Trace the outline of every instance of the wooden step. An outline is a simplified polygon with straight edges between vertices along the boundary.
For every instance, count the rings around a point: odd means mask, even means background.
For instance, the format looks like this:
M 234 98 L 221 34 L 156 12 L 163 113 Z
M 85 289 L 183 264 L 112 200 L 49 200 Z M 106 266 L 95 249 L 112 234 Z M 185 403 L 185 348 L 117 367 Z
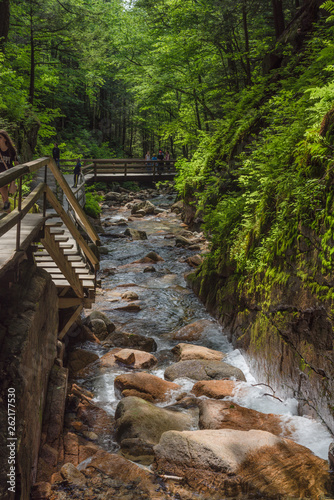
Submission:
M 52 280 L 56 286 L 57 287 L 63 288 L 64 287 L 70 287 L 70 283 L 65 279 L 52 278 Z M 82 283 L 83 287 L 86 288 L 93 289 L 95 288 L 94 281 L 90 280 L 83 280 Z
M 52 268 L 58 268 L 57 264 L 50 258 L 51 259 L 46 258 L 46 260 L 36 260 L 36 266 L 38 267 L 47 268 L 45 267 Z M 79 262 L 73 261 L 71 264 L 73 268 L 78 269 L 83 272 L 83 269 L 86 269 L 86 264 L 83 262 L 77 261 Z M 88 268 L 86 272 L 89 272 Z

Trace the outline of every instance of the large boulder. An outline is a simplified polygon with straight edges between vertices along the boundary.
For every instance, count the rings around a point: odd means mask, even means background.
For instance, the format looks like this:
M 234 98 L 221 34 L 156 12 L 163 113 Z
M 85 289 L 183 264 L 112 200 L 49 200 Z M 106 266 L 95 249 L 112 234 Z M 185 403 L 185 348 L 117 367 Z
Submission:
M 117 376 L 114 381 L 115 389 L 121 392 L 122 396 L 137 396 L 150 402 L 161 401 L 165 401 L 169 399 L 171 391 L 180 389 L 180 385 L 166 381 L 154 375 L 143 372 L 137 372 L 135 373 L 130 373 Z
M 202 319 L 189 324 L 181 328 L 172 335 L 175 340 L 186 341 L 190 342 L 200 340 L 204 336 L 206 331 L 213 327 L 214 322 L 206 319 Z
M 154 251 L 150 251 L 146 256 L 133 262 L 134 263 L 156 263 L 160 261 L 164 261 L 164 259 Z
M 243 407 L 231 401 L 218 401 L 206 399 L 199 402 L 200 417 L 199 424 L 200 429 L 231 429 L 247 431 L 253 429 L 266 431 L 276 435 L 288 437 L 290 433 L 286 430 L 279 415 L 271 414 L 267 414 Z
M 155 210 L 155 207 L 150 201 L 146 200 L 141 202 L 140 202 L 133 205 L 131 209 L 131 214 L 135 214 L 140 211 L 142 213 L 145 215 L 154 214 Z
M 100 359 L 98 355 L 92 352 L 82 349 L 76 349 L 70 353 L 68 363 L 68 367 L 71 375 L 74 375 L 98 359 Z
M 226 355 L 224 353 L 201 346 L 192 344 L 180 343 L 173 348 L 172 351 L 177 357 L 181 361 L 197 359 L 213 360 L 217 360 L 219 361 L 223 359 Z
M 201 360 L 193 360 L 181 361 L 166 368 L 164 375 L 166 379 L 172 381 L 179 378 L 189 378 L 195 380 L 206 380 L 231 378 L 233 377 L 238 380 L 247 381 L 243 373 L 240 369 L 221 361 L 213 361 Z
M 85 320 L 84 324 L 91 328 L 94 333 L 98 339 L 102 341 L 106 339 L 108 335 L 115 331 L 115 326 L 113 322 L 108 318 L 106 314 L 96 310 L 91 313 Z
M 230 397 L 234 395 L 236 391 L 239 387 L 240 383 L 232 380 L 210 380 L 206 381 L 200 381 L 195 383 L 191 391 L 194 395 L 198 397 L 203 396 L 214 399 L 222 399 L 226 397 Z
M 147 235 L 145 231 L 138 230 L 130 228 L 127 228 L 124 233 L 124 235 L 131 237 L 134 240 L 145 240 L 147 239 Z
M 180 476 L 192 487 L 201 489 L 202 498 L 255 498 L 268 499 L 291 498 L 316 499 L 321 498 L 330 491 L 330 480 L 327 461 L 318 458 L 308 449 L 287 439 L 280 438 L 268 432 L 256 430 L 244 431 L 225 429 L 224 430 L 176 431 L 169 431 L 163 434 L 158 445 L 153 448 L 156 456 L 155 468 L 163 473 Z M 247 491 L 247 497 L 242 496 Z
M 141 447 L 143 456 L 148 453 L 147 443 L 152 445 L 158 443 L 162 434 L 169 430 L 190 430 L 193 424 L 192 415 L 166 409 L 160 408 L 138 397 L 127 397 L 119 402 L 115 414 L 115 420 L 116 440 L 122 445 L 122 440 L 127 440 L 125 444 L 128 448 L 130 438 L 137 447 L 136 453 L 140 454 Z
M 157 364 L 157 359 L 151 354 L 144 351 L 137 350 L 131 349 L 121 349 L 115 356 L 117 361 L 135 369 L 147 369 L 151 368 Z
M 118 331 L 113 333 L 108 337 L 107 342 L 112 345 L 116 347 L 128 348 L 132 348 L 149 352 L 155 352 L 157 349 L 157 344 L 153 338 L 133 333 L 130 333 Z

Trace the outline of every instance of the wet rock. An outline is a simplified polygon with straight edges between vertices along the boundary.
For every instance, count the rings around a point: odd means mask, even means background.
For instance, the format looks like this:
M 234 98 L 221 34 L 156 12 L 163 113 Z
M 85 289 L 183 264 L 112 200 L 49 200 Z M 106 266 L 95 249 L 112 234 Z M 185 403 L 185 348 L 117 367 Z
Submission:
M 280 438 L 268 432 L 255 430 L 247 431 L 227 430 L 206 430 L 188 432 L 169 431 L 163 434 L 158 445 L 153 448 L 156 455 L 156 468 L 168 474 L 182 475 L 190 486 L 200 488 L 205 498 L 211 498 L 210 494 L 216 495 L 220 493 L 221 497 L 242 497 L 242 492 L 247 491 L 247 498 L 260 492 L 263 499 L 282 498 L 319 498 L 326 495 L 330 487 L 327 462 L 315 456 L 306 448 L 287 439 Z M 206 485 L 203 493 L 202 485 Z
M 107 327 L 105 323 L 102 319 L 92 319 L 90 323 L 93 331 L 96 336 L 99 340 L 104 340 L 108 336 L 108 332 Z
M 115 357 L 117 361 L 125 364 L 135 369 L 147 369 L 151 368 L 157 364 L 157 359 L 151 354 L 143 351 L 131 349 L 123 349 L 116 354 Z
M 135 203 L 131 209 L 131 214 L 133 215 L 139 212 L 140 211 L 145 215 L 154 214 L 155 208 L 155 207 L 152 203 L 147 200 L 136 204 Z
M 116 328 L 114 324 L 107 316 L 107 315 L 98 310 L 94 311 L 87 317 L 86 322 L 89 326 L 92 320 L 101 320 L 105 323 L 107 330 L 109 334 L 113 332 Z
M 69 484 L 79 488 L 83 488 L 87 485 L 85 477 L 73 464 L 69 463 L 67 463 L 61 468 L 60 472 L 65 481 L 67 481 Z
M 188 247 L 194 243 L 193 241 L 184 237 L 179 235 L 179 236 L 176 237 L 175 242 L 176 246 L 179 247 Z
M 332 442 L 329 447 L 328 456 L 329 464 L 331 472 L 332 471 L 334 471 L 334 442 Z
M 91 352 L 83 349 L 76 349 L 70 353 L 69 357 L 68 366 L 71 374 L 73 375 L 75 374 L 95 361 L 100 357 L 96 354 Z
M 116 377 L 114 383 L 116 390 L 120 391 L 123 396 L 127 396 L 130 395 L 127 391 L 131 391 L 131 395 L 138 395 L 138 397 L 151 401 L 165 401 L 169 399 L 171 391 L 180 389 L 179 385 L 162 379 L 154 375 L 143 372 L 138 372 L 136 373 L 124 374 Z
M 124 233 L 125 235 L 130 237 L 134 240 L 145 240 L 147 239 L 147 235 L 145 231 L 142 231 L 130 228 L 127 228 L 125 232 Z
M 203 261 L 203 258 L 198 254 L 191 256 L 186 259 L 186 261 L 190 266 L 195 268 L 201 265 Z
M 201 359 L 212 360 L 216 360 L 221 361 L 226 355 L 222 352 L 210 349 L 205 347 L 192 344 L 180 343 L 171 350 L 177 357 L 181 361 L 188 360 Z
M 147 266 L 149 267 L 145 267 L 143 271 L 144 273 L 151 272 L 156 272 L 156 268 L 155 270 L 154 266 Z
M 31 499 L 34 500 L 46 500 L 50 498 L 52 493 L 51 484 L 48 482 L 39 482 L 34 485 L 31 492 Z
M 112 343 L 116 347 L 128 348 L 132 348 L 141 350 L 149 352 L 155 352 L 157 349 L 157 344 L 153 338 L 137 334 L 118 331 L 111 334 L 108 338 L 108 342 Z
M 200 340 L 207 330 L 213 327 L 213 322 L 209 320 L 205 319 L 203 320 L 199 320 L 189 324 L 183 327 L 174 333 L 173 337 L 175 340 L 188 341 L 190 342 L 196 340 Z
M 200 429 L 231 429 L 248 431 L 252 429 L 266 431 L 276 435 L 288 437 L 291 433 L 285 428 L 279 415 L 270 414 L 266 414 L 240 406 L 230 401 L 224 401 L 202 400 L 199 404 L 200 417 L 199 424 Z
M 91 431 L 83 431 L 83 433 L 84 437 L 92 441 L 96 441 L 98 440 L 98 436 L 95 432 Z
M 138 495 L 132 498 L 147 500 L 157 498 L 164 498 L 164 495 L 160 496 L 156 491 L 158 486 L 154 481 L 154 476 L 148 471 L 144 470 L 135 464 L 118 455 L 109 453 L 102 450 L 95 454 L 91 462 L 86 467 L 85 472 L 87 475 L 91 474 L 96 476 L 96 471 L 101 471 L 104 477 L 107 477 L 111 480 L 116 480 L 119 484 L 117 491 L 121 485 L 124 489 L 123 496 L 117 496 L 117 498 L 131 499 L 132 497 L 129 491 L 133 489 Z M 115 498 L 110 496 L 110 487 L 104 491 L 109 492 L 104 498 Z
M 137 300 L 138 298 L 138 294 L 132 291 L 127 291 L 122 294 L 121 297 L 124 300 L 129 300 L 127 301 Z
M 105 201 L 118 201 L 120 202 L 122 198 L 122 194 L 121 194 L 117 192 L 108 192 L 105 196 Z
M 108 247 L 106 246 L 100 246 L 99 249 L 99 253 L 102 255 L 108 255 L 109 251 Z
M 131 302 L 126 305 L 115 308 L 116 310 L 120 310 L 130 312 L 139 312 L 141 309 L 140 305 L 133 302 Z
M 195 380 L 205 380 L 229 378 L 234 377 L 238 380 L 246 381 L 244 374 L 240 369 L 221 361 L 193 360 L 189 360 L 185 361 L 181 361 L 170 366 L 165 371 L 165 378 L 172 381 L 178 378 L 189 378 Z
M 113 424 L 111 416 L 107 414 L 107 412 L 101 408 L 91 403 L 86 402 L 80 404 L 77 413 L 77 418 L 81 420 L 89 429 L 91 431 L 99 435 L 104 434 L 110 434 L 113 428 Z
M 126 459 L 134 461 L 138 463 L 149 465 L 153 462 L 154 457 L 154 453 L 153 449 L 154 443 L 149 443 L 138 437 L 130 438 L 122 439 L 121 446 L 121 453 Z
M 230 397 L 234 395 L 236 390 L 239 386 L 238 382 L 230 380 L 211 380 L 207 381 L 200 381 L 196 383 L 193 387 L 191 391 L 196 397 L 205 396 L 214 399 L 222 399 L 226 397 Z
M 134 397 L 125 397 L 118 405 L 115 413 L 116 435 L 117 441 L 122 445 L 123 439 L 136 438 L 140 438 L 144 443 L 157 444 L 162 434 L 169 430 L 189 430 L 193 424 L 192 416 L 185 413 L 177 412 L 158 407 L 140 398 Z
M 134 261 L 134 263 L 156 263 L 160 261 L 164 261 L 164 259 L 155 252 L 153 251 L 151 251 L 144 257 L 138 260 Z
M 171 206 L 171 210 L 175 213 L 177 214 L 182 213 L 183 207 L 184 207 L 184 203 L 183 200 L 179 200 Z
M 116 365 L 117 361 L 116 360 L 116 355 L 120 350 L 120 348 L 115 348 L 110 351 L 101 357 L 99 361 L 99 367 L 103 369 L 107 369 L 111 368 Z

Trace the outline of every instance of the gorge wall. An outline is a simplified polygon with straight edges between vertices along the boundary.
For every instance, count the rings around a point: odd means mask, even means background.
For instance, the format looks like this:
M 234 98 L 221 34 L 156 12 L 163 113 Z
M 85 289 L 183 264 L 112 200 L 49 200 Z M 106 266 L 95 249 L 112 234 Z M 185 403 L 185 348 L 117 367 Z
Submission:
M 0 443 L 0 496 L 2 500 L 18 498 L 25 500 L 30 498 L 30 489 L 35 477 L 41 436 L 42 420 L 50 371 L 57 356 L 58 311 L 57 292 L 49 274 L 27 261 L 20 266 L 20 279 L 8 285 L 12 279 L 9 275 L 2 280 L 0 290 L 0 352 L 1 394 L 0 417 L 1 426 Z
M 238 276 L 232 269 L 226 266 L 219 270 L 212 267 L 209 257 L 200 269 L 188 276 L 188 282 L 195 292 L 205 304 L 209 311 L 220 321 L 233 345 L 242 351 L 259 383 L 265 383 L 272 387 L 276 396 L 282 394 L 297 398 L 300 404 L 300 414 L 318 415 L 325 423 L 334 433 L 334 388 L 333 349 L 333 327 L 330 303 L 320 300 L 315 294 L 311 293 L 297 277 L 292 275 L 285 285 L 272 286 L 269 295 L 253 291 L 245 285 L 238 287 Z

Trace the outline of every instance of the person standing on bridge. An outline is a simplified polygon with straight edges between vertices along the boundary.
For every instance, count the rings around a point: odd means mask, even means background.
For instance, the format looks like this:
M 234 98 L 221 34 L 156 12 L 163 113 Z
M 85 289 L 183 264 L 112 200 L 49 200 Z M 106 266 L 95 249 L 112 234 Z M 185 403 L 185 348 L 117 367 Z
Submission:
M 0 173 L 5 171 L 11 168 L 19 163 L 18 161 L 17 154 L 15 147 L 7 132 L 4 130 L 0 130 Z M 4 186 L 0 188 L 0 192 L 3 200 L 3 208 L 6 212 L 10 210 L 10 205 L 8 197 L 8 186 Z M 16 189 L 15 181 L 13 181 L 10 186 L 10 190 L 13 195 Z
M 158 171 L 160 174 L 163 170 L 163 166 L 164 154 L 162 150 L 163 149 L 159 149 L 159 151 L 157 157 L 159 161 Z
M 71 187 L 77 187 L 79 176 L 81 173 L 81 165 L 80 158 L 78 158 L 77 161 L 76 165 L 74 169 L 74 185 Z
M 52 151 L 52 155 L 54 160 L 55 160 L 57 166 L 60 170 L 60 151 L 57 143 L 54 143 L 54 147 Z

